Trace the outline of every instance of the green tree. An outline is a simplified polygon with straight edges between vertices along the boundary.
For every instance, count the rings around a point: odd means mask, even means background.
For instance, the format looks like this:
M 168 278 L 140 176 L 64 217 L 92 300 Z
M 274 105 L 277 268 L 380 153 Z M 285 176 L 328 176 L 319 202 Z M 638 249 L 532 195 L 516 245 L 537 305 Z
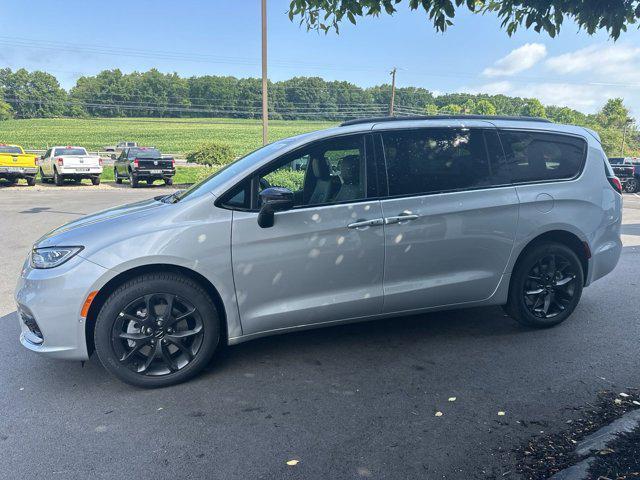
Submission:
M 534 98 L 530 99 L 527 99 L 522 109 L 521 114 L 525 116 L 534 117 L 542 117 L 542 118 L 546 117 L 546 112 L 545 108 L 539 100 Z
M 497 115 L 497 110 L 493 103 L 486 99 L 481 99 L 476 103 L 474 113 L 482 115 Z
M 39 71 L 29 72 L 23 68 L 13 72 L 10 68 L 0 69 L 0 88 L 4 90 L 4 100 L 9 103 L 17 118 L 32 118 L 61 116 L 66 112 L 67 94 L 60 86 L 57 80 L 53 75 Z
M 591 0 L 553 0 L 546 2 L 534 0 L 409 0 L 406 2 L 412 10 L 422 9 L 436 30 L 443 32 L 452 24 L 457 11 L 462 10 L 483 14 L 488 12 L 497 15 L 508 35 L 512 35 L 519 27 L 532 28 L 537 32 L 544 31 L 553 38 L 557 34 L 566 18 L 572 20 L 581 28 L 592 34 L 599 30 L 605 30 L 611 38 L 617 39 L 628 26 L 640 20 L 640 2 L 636 0 L 625 0 L 610 2 Z M 309 29 L 315 29 L 326 32 L 333 29 L 338 33 L 340 23 L 346 19 L 355 25 L 359 16 L 377 16 L 383 13 L 391 15 L 396 12 L 396 6 L 404 0 L 291 0 L 288 14 L 291 20 L 297 17 Z
M 432 103 L 428 104 L 427 104 L 424 109 L 426 115 L 437 115 L 439 112 L 438 106 Z
M 0 100 L 0 121 L 7 120 L 13 118 L 13 112 L 11 106 L 6 102 L 1 99 Z
M 612 128 L 623 129 L 634 121 L 629 114 L 629 110 L 625 107 L 622 98 L 615 98 L 613 99 L 609 99 L 597 115 L 597 121 L 603 128 Z
M 462 108 L 460 105 L 456 104 L 448 104 L 442 108 L 442 113 L 447 114 L 454 114 L 454 115 L 462 113 Z
M 557 123 L 583 125 L 587 125 L 587 116 L 580 112 L 567 107 L 547 106 L 546 109 L 547 118 Z
M 466 114 L 470 114 L 475 113 L 476 107 L 476 103 L 473 99 L 469 98 L 462 106 L 462 112 Z

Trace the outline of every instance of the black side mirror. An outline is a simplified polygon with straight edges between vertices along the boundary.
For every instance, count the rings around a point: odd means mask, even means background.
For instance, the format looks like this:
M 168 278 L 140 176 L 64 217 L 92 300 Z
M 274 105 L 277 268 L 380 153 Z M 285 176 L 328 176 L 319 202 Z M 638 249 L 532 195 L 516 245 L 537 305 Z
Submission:
M 112 160 L 116 160 L 116 154 L 111 154 L 110 156 Z
M 258 217 L 258 225 L 263 228 L 268 228 L 274 226 L 274 216 L 275 212 L 288 210 L 294 207 L 294 194 L 289 189 L 281 187 L 270 187 L 265 189 L 259 194 L 261 201 L 261 208 Z

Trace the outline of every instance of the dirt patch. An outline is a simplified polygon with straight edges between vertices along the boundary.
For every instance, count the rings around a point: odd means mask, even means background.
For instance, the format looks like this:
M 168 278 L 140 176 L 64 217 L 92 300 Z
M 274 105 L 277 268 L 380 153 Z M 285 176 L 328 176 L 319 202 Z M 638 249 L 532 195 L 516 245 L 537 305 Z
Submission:
M 516 471 L 523 479 L 532 480 L 543 480 L 547 479 L 556 473 L 577 463 L 582 459 L 575 454 L 576 446 L 580 440 L 630 411 L 640 407 L 640 392 L 635 390 L 625 392 L 622 396 L 617 392 L 604 391 L 599 394 L 597 400 L 592 404 L 574 408 L 581 413 L 578 419 L 567 421 L 567 428 L 561 432 L 553 434 L 537 436 L 525 445 L 516 448 L 515 453 L 517 461 Z M 613 453 L 606 450 L 599 453 L 600 460 Z M 621 451 L 621 462 L 627 456 Z M 620 477 L 623 479 L 639 477 Z M 593 468 L 601 463 L 597 462 Z M 592 477 L 597 480 L 598 475 Z M 618 477 L 609 477 L 613 480 Z
M 640 427 L 634 431 L 630 433 L 621 434 L 618 439 L 609 445 L 606 452 L 602 452 L 597 458 L 589 470 L 591 478 L 603 480 L 615 480 L 640 479 Z

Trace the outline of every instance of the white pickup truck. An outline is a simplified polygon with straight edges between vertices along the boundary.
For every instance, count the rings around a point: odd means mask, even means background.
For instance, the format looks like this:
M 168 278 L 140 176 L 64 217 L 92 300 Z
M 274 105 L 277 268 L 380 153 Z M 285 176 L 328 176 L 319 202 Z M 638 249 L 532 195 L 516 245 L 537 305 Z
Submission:
M 45 154 L 41 157 L 39 164 L 40 168 L 39 172 L 43 183 L 52 181 L 59 186 L 63 184 L 65 179 L 72 179 L 79 183 L 82 179 L 90 179 L 93 185 L 100 185 L 100 176 L 103 170 L 102 159 L 96 155 L 89 155 L 85 148 L 72 146 L 56 146 L 47 150 Z

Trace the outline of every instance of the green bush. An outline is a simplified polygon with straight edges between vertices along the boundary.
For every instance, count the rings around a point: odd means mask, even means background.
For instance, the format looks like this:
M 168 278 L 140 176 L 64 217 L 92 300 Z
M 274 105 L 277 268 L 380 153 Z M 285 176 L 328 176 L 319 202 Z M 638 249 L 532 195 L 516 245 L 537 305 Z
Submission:
M 231 148 L 227 145 L 214 142 L 210 142 L 202 145 L 195 150 L 188 153 L 186 157 L 187 161 L 204 165 L 226 165 L 235 159 L 234 155 Z
M 266 180 L 274 187 L 284 187 L 294 192 L 302 190 L 304 182 L 305 171 L 300 171 L 279 169 L 266 176 Z

